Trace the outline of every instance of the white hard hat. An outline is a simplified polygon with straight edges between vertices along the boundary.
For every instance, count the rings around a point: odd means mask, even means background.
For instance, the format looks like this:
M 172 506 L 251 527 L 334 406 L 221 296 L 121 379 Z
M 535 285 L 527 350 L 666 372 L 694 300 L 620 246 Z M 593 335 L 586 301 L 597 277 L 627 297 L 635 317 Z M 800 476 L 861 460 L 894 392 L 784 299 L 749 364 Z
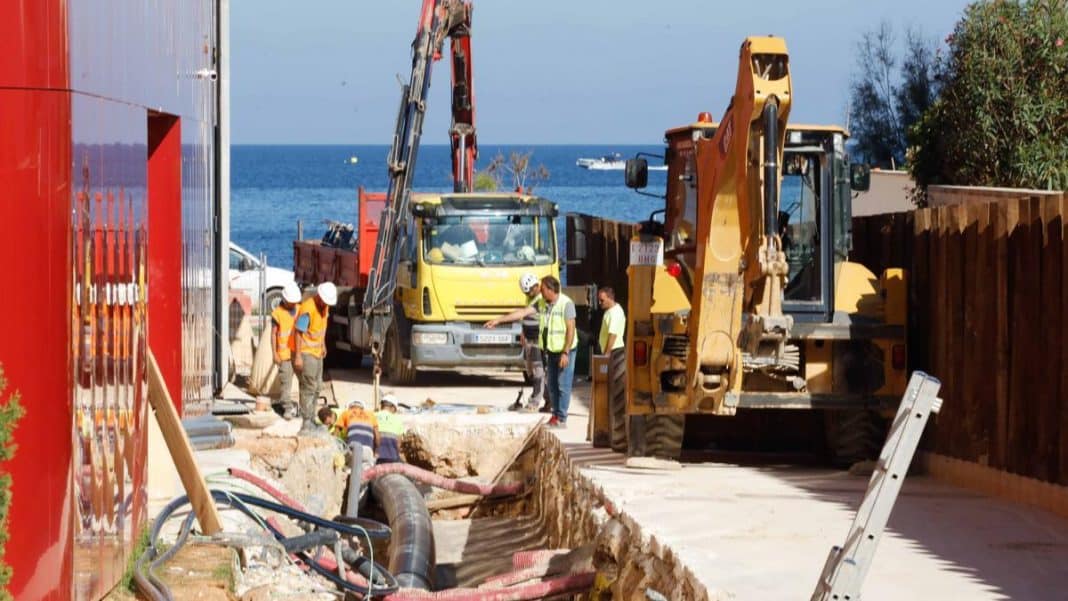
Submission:
M 535 253 L 533 248 L 528 245 L 524 245 L 516 252 L 516 256 L 520 261 L 529 262 L 534 262 L 536 257 L 535 258 Z
M 282 297 L 285 302 L 292 303 L 297 303 L 301 301 L 302 295 L 300 289 L 296 283 L 291 281 L 286 283 L 283 287 L 282 292 Z
M 398 404 L 395 395 L 391 393 L 387 393 L 381 397 L 380 402 L 382 404 L 388 404 L 396 408 Z
M 337 302 L 337 291 L 335 285 L 331 282 L 325 282 L 318 285 L 317 289 L 317 293 L 320 299 L 328 306 L 334 306 Z
M 357 407 L 364 408 L 365 406 L 365 401 L 359 398 L 355 398 L 349 403 L 349 407 L 354 407 L 359 406 Z
M 520 280 L 520 288 L 524 293 L 529 294 L 539 283 L 539 279 L 534 273 L 525 273 Z

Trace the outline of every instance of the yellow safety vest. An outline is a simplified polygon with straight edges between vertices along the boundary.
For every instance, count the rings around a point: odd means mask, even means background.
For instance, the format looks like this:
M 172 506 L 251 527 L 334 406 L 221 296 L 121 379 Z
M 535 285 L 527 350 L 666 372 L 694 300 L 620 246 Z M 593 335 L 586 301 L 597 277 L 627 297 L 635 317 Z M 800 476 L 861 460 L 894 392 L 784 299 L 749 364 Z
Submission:
M 295 349 L 296 340 L 293 333 L 299 307 L 295 306 L 290 310 L 279 305 L 272 312 L 271 317 L 273 321 L 277 326 L 277 335 L 274 341 L 276 351 L 279 357 L 282 361 L 286 361 L 290 359 Z
M 544 317 L 542 335 L 545 342 L 543 349 L 551 353 L 563 353 L 567 326 L 565 316 L 565 309 L 568 304 L 573 305 L 573 301 L 561 292 L 556 301 Z M 577 331 L 573 337 L 569 351 L 578 347 Z
M 306 331 L 298 333 L 301 338 L 301 352 L 320 358 L 325 356 L 325 344 L 326 332 L 329 316 L 329 307 L 325 307 L 321 314 L 315 303 L 315 297 L 311 297 L 300 303 L 297 319 L 306 314 L 310 317 Z

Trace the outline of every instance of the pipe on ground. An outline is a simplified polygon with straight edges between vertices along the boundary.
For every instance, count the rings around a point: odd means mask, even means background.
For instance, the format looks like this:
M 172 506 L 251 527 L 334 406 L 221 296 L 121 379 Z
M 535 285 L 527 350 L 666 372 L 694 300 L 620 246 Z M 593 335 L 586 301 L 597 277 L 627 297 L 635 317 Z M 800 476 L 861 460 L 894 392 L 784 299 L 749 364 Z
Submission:
M 505 496 L 518 494 L 523 488 L 523 483 L 498 484 L 497 485 L 451 479 L 406 463 L 385 463 L 376 465 L 365 470 L 362 475 L 362 481 L 374 480 L 388 474 L 401 474 L 411 479 L 436 487 L 456 492 L 486 496 Z
M 386 514 L 388 523 L 392 531 L 390 543 L 388 571 L 392 573 L 400 587 L 427 590 L 431 587 L 431 571 L 434 564 L 432 527 L 430 515 L 424 499 L 419 491 L 407 477 L 394 473 L 378 476 L 372 481 L 371 490 Z

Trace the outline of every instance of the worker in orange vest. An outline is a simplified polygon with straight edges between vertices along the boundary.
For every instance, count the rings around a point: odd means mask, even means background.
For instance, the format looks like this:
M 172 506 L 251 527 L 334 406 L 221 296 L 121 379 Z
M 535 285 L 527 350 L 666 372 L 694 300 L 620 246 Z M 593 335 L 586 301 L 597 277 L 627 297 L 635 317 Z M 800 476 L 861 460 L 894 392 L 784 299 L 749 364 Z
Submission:
M 293 367 L 299 378 L 300 411 L 303 422 L 300 433 L 305 435 L 325 433 L 325 429 L 316 424 L 316 404 L 322 382 L 323 362 L 327 353 L 326 344 L 326 332 L 329 321 L 329 308 L 337 303 L 337 293 L 335 285 L 329 281 L 319 284 L 315 295 L 300 303 L 295 327 L 297 331 L 296 340 L 296 351 L 293 357 Z
M 281 391 L 276 407 L 286 419 L 296 418 L 298 412 L 292 394 L 292 386 L 294 374 L 293 362 L 296 346 L 295 328 L 299 305 L 301 301 L 301 291 L 295 282 L 289 282 L 282 289 L 282 302 L 271 312 L 272 341 L 274 362 L 278 369 Z

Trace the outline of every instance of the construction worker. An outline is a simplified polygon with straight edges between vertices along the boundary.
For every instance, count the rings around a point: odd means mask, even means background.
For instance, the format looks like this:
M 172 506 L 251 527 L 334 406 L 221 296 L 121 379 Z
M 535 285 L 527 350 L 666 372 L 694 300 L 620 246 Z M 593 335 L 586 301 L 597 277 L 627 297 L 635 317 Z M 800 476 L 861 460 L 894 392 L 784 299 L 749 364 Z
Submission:
M 292 361 L 296 346 L 295 326 L 297 317 L 298 306 L 301 301 L 301 291 L 295 282 L 289 282 L 282 288 L 282 302 L 271 312 L 272 341 L 274 362 L 277 367 L 281 393 L 276 406 L 285 419 L 297 418 L 298 412 L 292 394 L 292 388 L 294 373 Z
M 363 447 L 362 457 L 364 465 L 374 465 L 374 454 L 380 443 L 380 433 L 378 421 L 374 413 L 367 411 L 363 400 L 357 399 L 351 402 L 348 408 L 341 416 L 334 425 L 343 435 L 347 445 L 359 444 Z
M 541 295 L 549 305 L 543 316 L 540 330 L 543 348 L 546 352 L 546 367 L 548 379 L 548 387 L 553 415 L 547 424 L 550 427 L 565 427 L 567 419 L 574 373 L 576 352 L 578 342 L 575 324 L 576 310 L 574 302 L 566 295 L 562 293 L 560 281 L 552 275 L 541 278 Z
M 312 434 L 325 433 L 325 429 L 316 424 L 316 404 L 322 382 L 323 364 L 327 352 L 326 345 L 326 332 L 329 321 L 329 308 L 337 303 L 337 294 L 335 285 L 329 281 L 318 285 L 315 295 L 300 303 L 295 327 L 297 331 L 295 351 L 293 358 L 293 369 L 299 375 L 300 411 L 303 422 L 300 434 Z
M 601 353 L 609 355 L 617 352 L 622 353 L 624 348 L 624 336 L 626 321 L 624 312 L 621 306 L 616 302 L 613 287 L 603 287 L 598 290 L 597 295 L 599 306 L 604 311 L 598 339 Z
M 375 415 L 378 422 L 379 434 L 379 440 L 377 448 L 378 455 L 377 464 L 402 462 L 400 454 L 400 438 L 406 431 L 402 420 L 397 414 L 397 398 L 391 393 L 386 393 L 380 400 L 381 409 Z
M 335 406 L 324 406 L 319 409 L 317 414 L 320 423 L 327 428 L 331 435 L 341 439 L 344 439 L 344 434 L 337 425 L 343 412 L 341 409 Z
M 522 321 L 521 340 L 523 346 L 527 376 L 531 379 L 532 390 L 525 407 L 528 411 L 537 410 L 539 403 L 545 400 L 540 412 L 549 413 L 551 409 L 545 386 L 545 360 L 540 327 L 548 307 L 547 303 L 540 293 L 540 282 L 537 276 L 530 272 L 520 277 L 520 288 L 527 296 L 528 302 L 527 306 L 486 322 L 483 326 L 490 330 L 503 323 Z M 519 398 L 510 409 L 515 410 L 524 409 Z

